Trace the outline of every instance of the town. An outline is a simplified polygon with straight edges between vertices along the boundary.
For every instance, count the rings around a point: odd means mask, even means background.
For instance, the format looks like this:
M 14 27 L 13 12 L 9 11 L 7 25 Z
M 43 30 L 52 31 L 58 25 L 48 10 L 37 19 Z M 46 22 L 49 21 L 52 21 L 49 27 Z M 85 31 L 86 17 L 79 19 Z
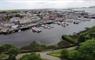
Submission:
M 36 9 L 32 10 L 14 10 L 10 11 L 12 10 L 8 11 L 0 11 L 0 34 L 8 34 L 16 32 L 20 32 L 28 29 L 32 29 L 33 32 L 38 32 L 36 33 L 42 32 L 40 31 L 42 30 L 37 27 L 42 27 L 46 29 L 47 29 L 54 28 L 49 25 L 50 24 L 57 24 L 62 26 L 65 27 L 69 25 L 67 22 L 71 23 L 78 24 L 82 21 L 88 21 L 92 19 L 95 19 L 95 14 L 93 14 L 83 11 L 78 11 L 71 9 L 58 10 L 54 9 L 55 10 L 49 9 Z

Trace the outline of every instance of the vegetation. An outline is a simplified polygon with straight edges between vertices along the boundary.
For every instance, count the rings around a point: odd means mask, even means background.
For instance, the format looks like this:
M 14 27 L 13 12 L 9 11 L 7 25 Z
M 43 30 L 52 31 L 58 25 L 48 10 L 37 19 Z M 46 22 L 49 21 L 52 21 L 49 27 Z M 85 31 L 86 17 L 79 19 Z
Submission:
M 82 56 L 82 60 L 95 60 L 94 57 L 95 59 L 95 39 L 91 39 L 93 40 L 89 40 L 81 44 L 79 50 L 78 51 L 80 52 Z
M 14 46 L 9 44 L 5 44 L 0 46 L 0 60 L 5 60 L 3 59 L 12 60 L 16 60 L 16 56 L 21 52 L 25 52 L 23 53 L 27 52 L 32 54 L 27 54 L 20 58 L 22 59 L 19 60 L 43 60 L 39 57 L 41 56 L 34 53 L 30 53 L 33 52 L 37 52 L 44 51 L 50 49 L 48 50 L 52 49 L 54 51 L 48 54 L 56 57 L 60 57 L 61 59 L 74 60 L 95 60 L 94 58 L 95 56 L 95 27 L 93 27 L 91 28 L 89 29 L 88 27 L 87 30 L 81 32 L 76 34 L 77 35 L 66 35 L 62 36 L 62 38 L 61 42 L 60 42 L 55 46 L 51 45 L 53 46 L 48 46 L 40 44 L 35 41 L 34 41 L 29 45 L 21 48 L 21 50 Z M 59 49 L 60 50 L 55 50 L 55 49 Z
M 5 58 L 8 60 L 16 60 L 16 56 L 19 52 L 20 50 L 14 46 L 9 44 L 3 44 L 5 45 L 1 45 L 0 48 L 0 55 L 2 60 L 5 56 Z M 6 57 L 7 57 L 8 58 L 6 58 Z
M 46 49 L 46 46 L 38 43 L 35 41 L 33 41 L 30 45 L 26 46 L 25 46 L 21 48 L 22 52 L 30 52 L 28 51 L 32 52 L 35 52 L 42 51 Z
M 1 53 L 0 56 L 0 60 L 3 60 L 8 59 L 9 56 L 6 54 Z
M 21 49 L 23 53 L 28 52 L 39 52 L 49 50 L 53 49 L 52 50 L 58 49 L 57 48 L 57 46 L 51 45 L 47 46 L 47 45 L 40 44 L 35 41 L 33 41 L 30 45 L 22 47 Z
M 10 48 L 8 51 L 9 58 L 7 59 L 10 60 L 16 60 L 16 57 L 19 52 L 19 49 L 17 48 Z
M 49 55 L 57 57 L 60 57 L 62 55 L 60 54 L 63 49 L 58 49 L 60 50 L 56 50 L 49 53 Z
M 80 44 L 80 46 L 78 50 L 74 50 L 76 49 L 70 51 L 64 50 L 63 50 L 61 54 L 61 58 L 65 59 L 63 58 L 65 58 L 69 60 L 95 60 L 95 39 L 90 39 L 92 40 L 88 40 Z
M 41 56 L 34 53 L 32 53 L 30 54 L 25 55 L 19 60 L 43 60 L 39 57 Z
M 14 46 L 9 44 L 5 44 L 0 46 L 0 60 L 16 60 L 16 56 L 20 53 L 21 50 L 17 48 Z M 31 54 L 26 54 L 26 55 L 24 55 L 23 57 L 22 56 L 20 60 L 43 60 L 40 58 L 40 55 L 37 55 L 37 54 L 33 53 L 30 52 Z M 36 49 L 36 47 L 39 46 L 35 43 L 32 45 L 32 48 Z M 32 49 L 33 51 L 36 51 Z M 37 46 L 36 45 L 37 45 Z M 36 47 L 35 47 L 36 46 Z M 38 48 L 37 49 L 38 49 Z
M 67 48 L 56 50 L 52 52 L 49 53 L 49 55 L 57 57 L 61 57 L 63 54 L 64 53 L 68 52 L 66 51 L 70 52 L 76 48 L 77 47 L 70 47 L 68 48 Z M 62 52 L 62 53 L 61 54 L 61 52 Z
M 61 42 L 58 43 L 58 46 L 62 48 L 60 51 L 52 52 L 51 51 L 50 55 L 62 58 L 62 60 L 66 59 L 69 60 L 95 60 L 94 58 L 95 56 L 95 27 L 91 27 L 93 28 L 87 28 L 87 30 L 81 32 L 76 34 L 77 35 L 66 35 L 62 36 L 63 41 L 62 39 Z M 67 43 L 63 42 L 66 41 L 70 43 L 69 45 L 71 45 L 68 47 L 72 46 L 76 46 L 76 47 L 72 49 L 68 49 L 67 47 L 65 48 L 62 46 Z
M 77 45 L 77 47 L 80 43 L 90 39 L 95 38 L 95 27 L 91 27 L 93 28 L 86 28 L 86 30 L 78 33 L 74 35 L 64 35 L 63 34 L 62 39 L 58 44 L 58 47 L 59 45 L 62 49 L 64 46 L 67 47 L 73 46 Z

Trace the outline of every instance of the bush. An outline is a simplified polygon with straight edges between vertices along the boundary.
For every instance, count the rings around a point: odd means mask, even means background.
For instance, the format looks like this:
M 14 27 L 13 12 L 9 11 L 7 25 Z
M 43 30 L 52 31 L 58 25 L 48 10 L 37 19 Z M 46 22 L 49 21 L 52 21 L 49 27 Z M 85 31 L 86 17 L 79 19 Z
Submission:
M 66 59 L 68 58 L 68 51 L 64 49 L 63 51 L 62 49 L 61 58 L 62 60 L 63 58 Z
M 69 51 L 63 50 L 62 53 L 61 58 L 65 58 L 69 60 L 95 60 L 95 40 L 93 39 L 89 40 L 88 40 L 80 44 L 80 46 L 78 50 L 74 50 L 67 52 Z
M 84 60 L 95 60 L 94 57 L 95 59 L 95 40 L 93 39 L 89 40 L 88 40 L 80 45 L 79 52 L 83 53 L 81 54 Z
M 7 60 L 16 60 L 16 56 L 19 52 L 20 50 L 14 46 L 9 44 L 3 44 L 5 45 L 1 45 L 0 48 L 0 53 L 3 53 L 8 55 L 9 56 Z
M 76 50 L 72 50 L 74 51 L 70 51 L 68 55 L 68 59 L 71 60 L 81 60 L 81 53 Z
M 46 45 L 42 45 L 38 43 L 35 41 L 33 41 L 30 45 L 22 47 L 21 49 L 25 51 L 29 51 L 34 52 L 42 51 L 46 49 Z
M 32 53 L 30 54 L 25 55 L 19 60 L 42 60 L 39 55 L 34 54 L 36 53 Z
M 5 44 L 3 45 L 0 46 L 0 50 L 1 54 L 2 52 L 6 52 L 7 53 L 10 48 L 14 48 L 14 46 L 9 44 Z

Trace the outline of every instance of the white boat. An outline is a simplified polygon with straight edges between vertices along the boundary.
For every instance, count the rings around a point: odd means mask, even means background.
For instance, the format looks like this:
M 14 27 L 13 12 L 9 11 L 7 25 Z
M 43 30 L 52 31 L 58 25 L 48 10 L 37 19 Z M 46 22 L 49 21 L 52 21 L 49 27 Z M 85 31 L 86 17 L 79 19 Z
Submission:
M 40 29 L 36 27 L 32 27 L 32 31 L 35 32 L 39 33 L 40 32 L 42 31 Z

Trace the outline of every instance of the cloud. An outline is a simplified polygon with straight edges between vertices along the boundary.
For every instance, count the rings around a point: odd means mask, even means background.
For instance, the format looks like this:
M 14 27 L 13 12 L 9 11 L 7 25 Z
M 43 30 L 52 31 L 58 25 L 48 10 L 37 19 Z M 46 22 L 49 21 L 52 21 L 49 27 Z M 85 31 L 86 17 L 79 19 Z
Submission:
M 37 8 L 35 9 L 40 8 L 63 8 L 76 7 L 80 7 L 91 6 L 95 5 L 95 1 L 93 0 L 1 0 L 0 3 L 0 9 L 32 9 Z M 94 2 L 93 3 L 93 1 L 94 1 Z

